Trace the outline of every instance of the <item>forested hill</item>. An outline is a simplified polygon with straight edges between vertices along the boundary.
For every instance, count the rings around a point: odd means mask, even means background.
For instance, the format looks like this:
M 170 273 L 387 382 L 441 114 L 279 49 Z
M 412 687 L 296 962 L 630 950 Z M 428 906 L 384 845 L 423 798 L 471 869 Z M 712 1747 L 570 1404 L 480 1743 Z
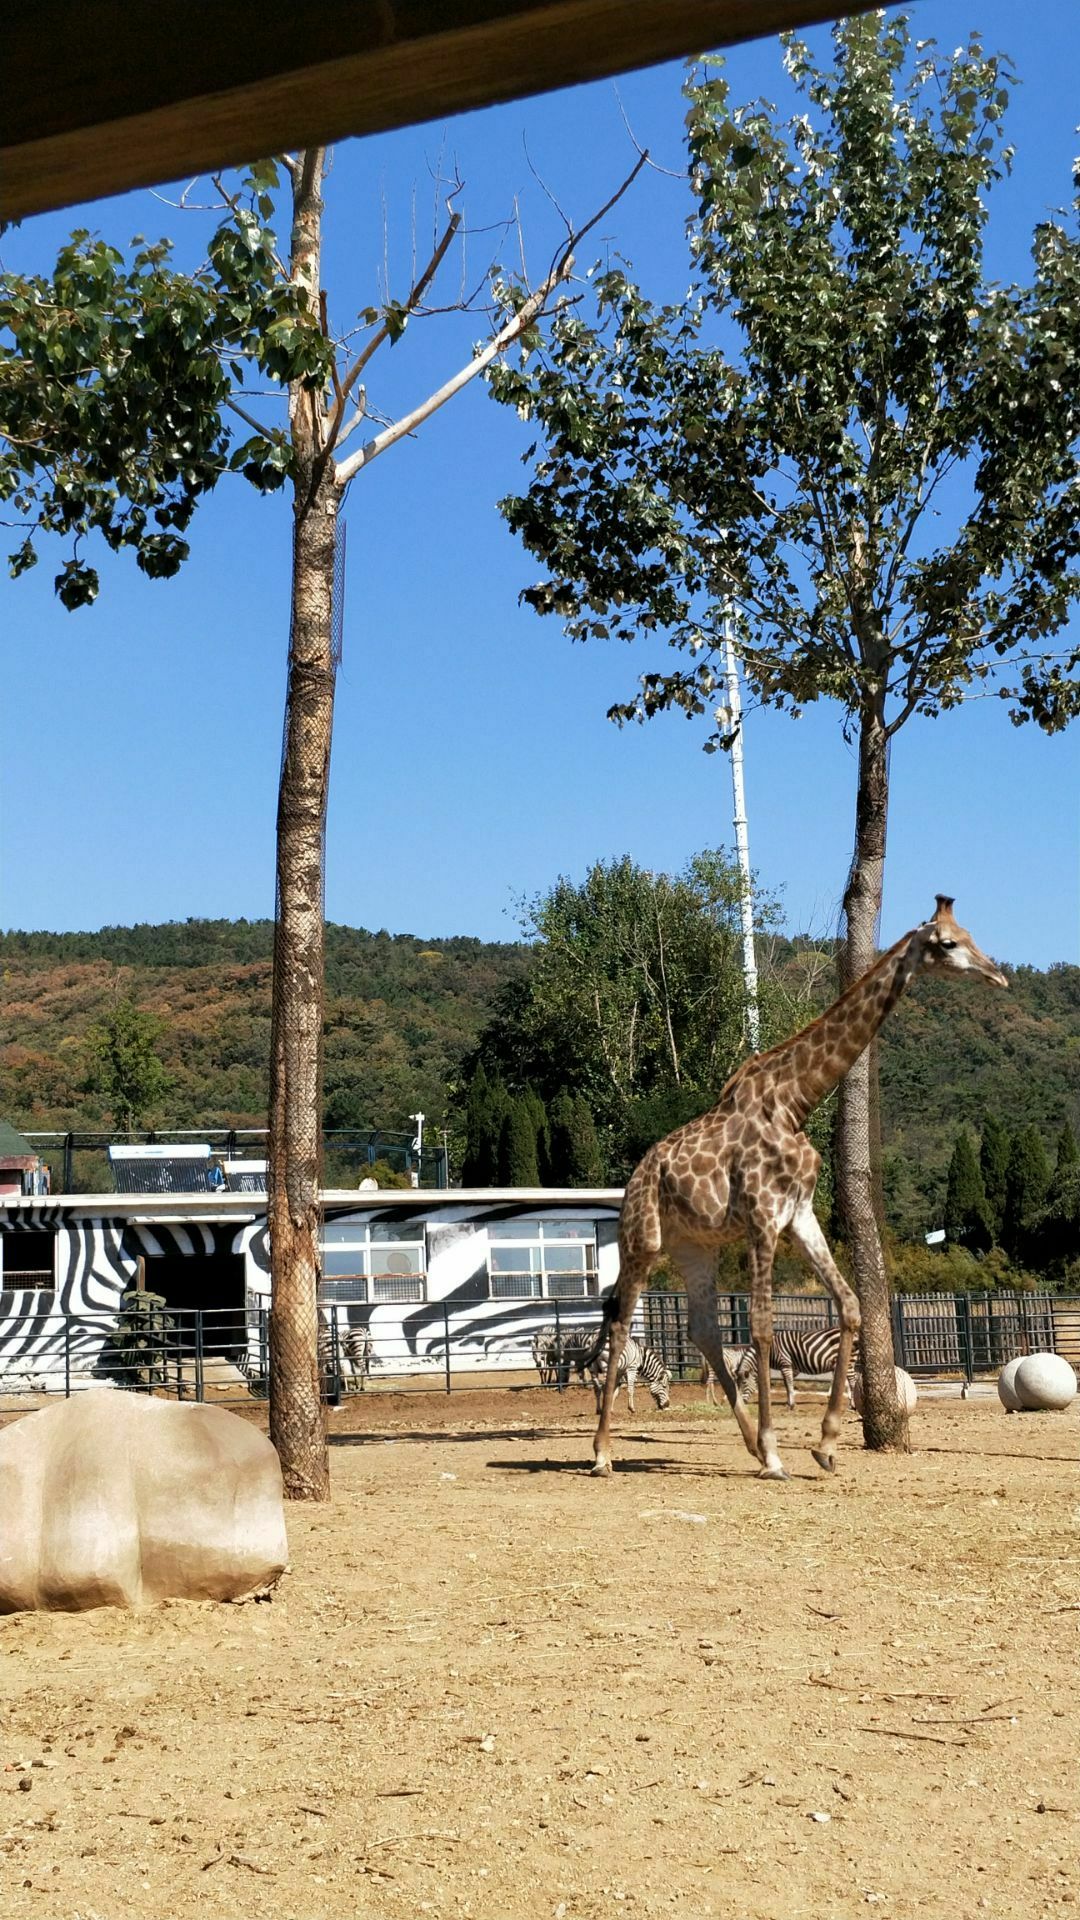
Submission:
M 68 934 L 12 933 L 0 936 L 4 1020 L 0 1029 L 0 1117 L 32 1129 L 103 1124 L 103 1116 L 84 1086 L 87 1032 L 122 997 L 159 1016 L 164 1027 L 156 1046 L 174 1085 L 159 1125 L 265 1125 L 273 926 L 269 921 L 190 921 Z M 498 989 L 527 969 L 528 948 L 461 937 L 430 941 L 329 925 L 327 931 L 326 1111 L 328 1125 L 401 1128 L 418 1108 L 438 1124 L 445 1114 L 447 1080 L 473 1045 Z
M 181 1127 L 265 1123 L 272 927 L 269 922 L 194 921 L 62 935 L 12 933 L 0 937 L 4 1016 L 0 1028 L 0 1117 L 29 1129 L 105 1125 L 105 1117 L 86 1091 L 86 1033 L 122 997 L 156 1013 L 164 1024 L 157 1048 L 174 1085 L 159 1123 Z M 1061 965 L 1042 973 L 1025 967 L 1012 972 L 1007 995 L 973 982 L 919 981 L 901 1003 L 881 1037 L 883 1105 L 892 1212 L 913 1227 L 939 1192 L 959 1124 L 992 1112 L 1011 1130 L 1033 1122 L 1051 1144 L 1066 1119 L 1080 1132 L 1080 967 Z M 399 1128 L 420 1108 L 437 1127 L 448 1117 L 448 1085 L 480 1033 L 501 987 L 530 968 L 529 948 L 462 938 L 428 941 L 331 925 L 327 931 L 326 1117 L 328 1125 Z

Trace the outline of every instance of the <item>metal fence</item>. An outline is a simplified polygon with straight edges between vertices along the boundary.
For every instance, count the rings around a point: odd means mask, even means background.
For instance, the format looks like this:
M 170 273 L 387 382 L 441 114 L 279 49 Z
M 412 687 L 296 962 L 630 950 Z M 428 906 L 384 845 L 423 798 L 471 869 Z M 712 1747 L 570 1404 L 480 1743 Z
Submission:
M 170 1309 L 153 1298 L 122 1315 L 68 1315 L 49 1310 L 0 1327 L 0 1411 L 16 1411 L 24 1396 L 63 1395 L 103 1384 L 187 1400 L 250 1404 L 268 1391 L 269 1311 L 262 1300 L 222 1310 Z M 553 1300 L 500 1303 L 497 1319 L 467 1314 L 453 1303 L 427 1303 L 422 1313 L 383 1327 L 378 1310 L 326 1303 L 321 1310 L 320 1360 L 324 1398 L 333 1406 L 364 1393 L 455 1391 L 540 1384 L 534 1358 L 533 1338 L 542 1327 L 555 1333 L 558 1352 L 567 1334 L 600 1326 L 599 1302 Z M 1080 1298 L 1038 1293 L 897 1295 L 892 1304 L 896 1362 L 918 1377 L 994 1375 L 1009 1358 L 1032 1351 L 1056 1351 L 1080 1368 Z M 688 1339 L 686 1297 L 653 1291 L 641 1297 L 634 1330 L 659 1352 L 676 1380 L 699 1379 L 702 1359 Z M 806 1294 L 775 1297 L 774 1325 L 807 1330 L 828 1325 L 836 1316 L 829 1298 Z M 717 1297 L 724 1344 L 741 1347 L 749 1342 L 748 1296 L 734 1292 Z M 574 1383 L 574 1370 L 567 1364 L 547 1370 L 546 1387 L 561 1392 Z
M 137 1130 L 122 1138 L 110 1132 L 76 1131 L 27 1132 L 24 1136 L 48 1164 L 53 1195 L 110 1192 L 115 1184 L 108 1156 L 108 1147 L 125 1145 L 182 1146 L 193 1143 L 208 1145 L 216 1155 L 229 1159 L 266 1155 L 268 1135 L 266 1128 L 212 1128 Z M 404 1131 L 327 1128 L 323 1130 L 324 1186 L 353 1187 L 381 1161 L 403 1175 L 414 1176 L 420 1185 L 444 1189 L 449 1186 L 447 1152 L 442 1145 L 426 1144 L 418 1152 L 413 1134 Z

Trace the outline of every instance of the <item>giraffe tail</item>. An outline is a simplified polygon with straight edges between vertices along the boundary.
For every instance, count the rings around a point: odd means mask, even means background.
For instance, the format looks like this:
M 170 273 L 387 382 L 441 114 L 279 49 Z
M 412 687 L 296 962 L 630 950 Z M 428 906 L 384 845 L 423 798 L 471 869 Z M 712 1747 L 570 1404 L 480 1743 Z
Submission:
M 580 1370 L 583 1374 L 593 1368 L 609 1339 L 610 1327 L 618 1312 L 618 1288 L 617 1283 L 606 1297 L 603 1304 L 601 1324 L 593 1345 L 588 1351 L 582 1354 L 579 1365 Z

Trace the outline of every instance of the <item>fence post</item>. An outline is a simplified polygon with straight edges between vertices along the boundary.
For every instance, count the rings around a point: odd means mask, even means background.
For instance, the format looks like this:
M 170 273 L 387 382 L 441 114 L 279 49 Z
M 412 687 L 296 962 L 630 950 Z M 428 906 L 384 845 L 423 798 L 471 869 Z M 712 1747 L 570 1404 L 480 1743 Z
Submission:
M 70 1345 L 71 1317 L 69 1312 L 64 1314 L 64 1357 L 65 1399 L 70 1398 L 71 1388 L 71 1350 Z
M 747 1295 L 731 1295 L 732 1309 L 732 1322 L 737 1335 L 735 1345 L 747 1347 L 750 1343 L 750 1331 L 748 1301 Z
M 906 1348 L 906 1334 L 902 1296 L 893 1296 L 891 1304 L 891 1314 L 893 1337 L 894 1363 L 906 1370 L 907 1359 Z
M 562 1394 L 568 1382 L 569 1367 L 564 1370 L 561 1322 L 561 1309 L 560 1302 L 557 1297 L 554 1302 L 555 1318 L 555 1353 L 557 1357 L 555 1381 L 557 1392 Z
M 327 1402 L 334 1407 L 340 1406 L 342 1397 L 342 1375 L 340 1355 L 339 1307 L 336 1301 L 331 1308 L 330 1327 L 329 1360 L 330 1372 L 327 1384 Z
M 197 1403 L 202 1403 L 204 1398 L 203 1309 L 196 1309 L 195 1344 L 195 1377 L 196 1397 Z
M 962 1343 L 962 1358 L 966 1384 L 971 1385 L 974 1375 L 974 1358 L 973 1354 L 971 1296 L 966 1292 L 956 1298 L 957 1321 Z
M 451 1370 L 450 1333 L 448 1304 L 444 1301 L 443 1306 L 444 1334 L 445 1373 L 445 1390 L 448 1396 L 451 1392 Z

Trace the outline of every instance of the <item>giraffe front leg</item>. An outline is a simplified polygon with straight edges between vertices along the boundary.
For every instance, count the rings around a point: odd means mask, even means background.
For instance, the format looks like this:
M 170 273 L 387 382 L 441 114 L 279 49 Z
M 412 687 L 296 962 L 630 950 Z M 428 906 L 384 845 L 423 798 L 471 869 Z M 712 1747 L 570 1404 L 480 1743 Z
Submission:
M 790 1236 L 836 1300 L 840 1318 L 840 1336 L 829 1398 L 822 1423 L 821 1447 L 812 1450 L 812 1459 L 827 1472 L 834 1473 L 837 1443 L 842 1423 L 842 1410 L 849 1377 L 855 1342 L 860 1326 L 860 1311 L 856 1296 L 837 1268 L 811 1203 L 807 1199 L 799 1209 L 790 1227 Z
M 772 1266 L 776 1237 L 770 1228 L 755 1228 L 747 1235 L 751 1284 L 750 1321 L 758 1375 L 758 1422 L 756 1452 L 761 1464 L 761 1478 L 784 1480 L 787 1476 L 778 1453 L 775 1434 L 772 1427 L 770 1360 L 772 1340 L 772 1301 L 771 1294 Z

